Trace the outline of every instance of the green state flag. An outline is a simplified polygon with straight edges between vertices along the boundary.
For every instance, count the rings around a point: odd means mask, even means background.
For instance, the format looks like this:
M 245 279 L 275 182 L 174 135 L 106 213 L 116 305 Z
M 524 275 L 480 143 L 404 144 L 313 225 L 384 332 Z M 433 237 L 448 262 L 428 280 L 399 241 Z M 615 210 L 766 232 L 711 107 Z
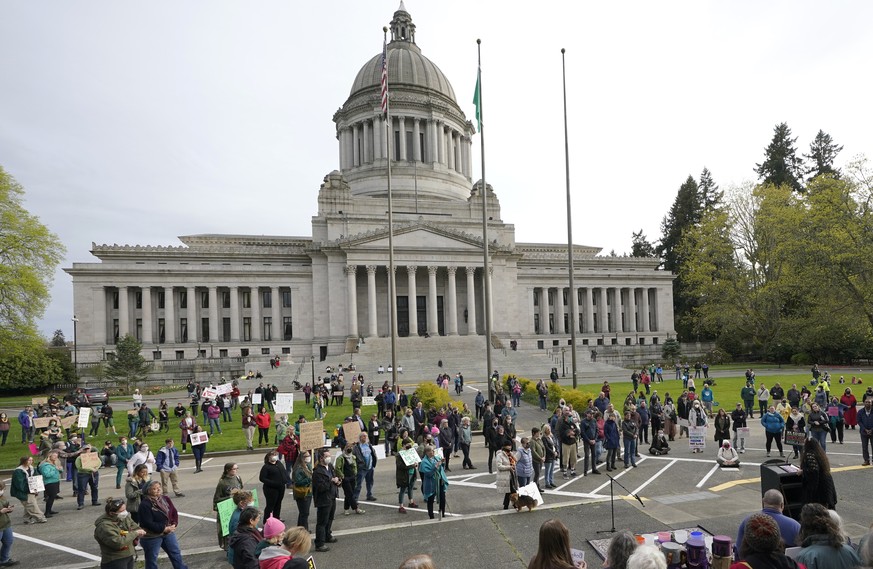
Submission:
M 480 88 L 481 68 L 477 72 L 477 78 L 473 102 L 475 106 L 475 114 L 477 122 L 477 128 L 480 133 L 482 128 L 481 121 L 481 105 Z

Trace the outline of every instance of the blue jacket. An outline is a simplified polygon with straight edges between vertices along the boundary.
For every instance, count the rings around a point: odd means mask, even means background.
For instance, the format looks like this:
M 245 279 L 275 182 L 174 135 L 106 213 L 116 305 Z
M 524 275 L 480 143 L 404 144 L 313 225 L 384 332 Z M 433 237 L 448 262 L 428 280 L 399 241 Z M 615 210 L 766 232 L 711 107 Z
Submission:
M 776 521 L 780 531 L 782 538 L 785 542 L 787 547 L 797 546 L 796 539 L 800 531 L 800 524 L 795 520 L 774 509 L 765 508 L 760 512 L 767 515 Z M 738 530 L 737 541 L 736 543 L 741 544 L 743 540 L 747 518 L 740 525 Z
M 517 476 L 530 478 L 533 474 L 532 458 L 530 449 L 519 448 L 516 466 L 516 472 Z
M 173 471 L 178 467 L 180 462 L 178 450 L 175 447 L 169 448 L 165 446 L 158 451 L 156 458 L 156 469 L 158 472 L 163 471 Z
M 618 449 L 620 445 L 620 437 L 617 423 L 613 420 L 608 420 L 604 422 L 604 435 L 605 439 L 604 444 L 604 448 L 609 449 Z
M 866 408 L 862 407 L 857 413 L 857 422 L 860 429 L 873 430 L 873 410 L 867 415 Z
M 586 441 L 591 441 L 596 440 L 597 432 L 597 422 L 593 419 L 590 420 L 586 418 L 581 421 L 581 434 L 582 438 Z
M 777 433 L 781 433 L 784 428 L 784 420 L 780 414 L 775 412 L 766 412 L 761 419 L 761 423 L 765 428 L 766 432 L 775 434 Z
M 714 395 L 712 390 L 707 386 L 702 390 L 701 395 L 701 400 L 705 402 L 712 402 L 713 400 Z

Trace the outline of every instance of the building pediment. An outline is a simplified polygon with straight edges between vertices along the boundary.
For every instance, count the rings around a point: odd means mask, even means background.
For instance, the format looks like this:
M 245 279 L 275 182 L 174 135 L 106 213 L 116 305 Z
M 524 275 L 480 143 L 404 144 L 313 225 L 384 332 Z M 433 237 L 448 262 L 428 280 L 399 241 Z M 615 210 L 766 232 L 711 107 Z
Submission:
M 463 252 L 470 252 L 481 251 L 483 247 L 483 241 L 481 236 L 451 229 L 433 223 L 417 221 L 408 223 L 395 224 L 393 240 L 395 249 L 404 250 L 424 249 Z M 372 231 L 354 235 L 328 243 L 326 248 L 334 247 L 345 250 L 387 250 L 389 245 L 389 233 L 386 226 Z M 495 241 L 491 241 L 489 248 L 500 249 Z

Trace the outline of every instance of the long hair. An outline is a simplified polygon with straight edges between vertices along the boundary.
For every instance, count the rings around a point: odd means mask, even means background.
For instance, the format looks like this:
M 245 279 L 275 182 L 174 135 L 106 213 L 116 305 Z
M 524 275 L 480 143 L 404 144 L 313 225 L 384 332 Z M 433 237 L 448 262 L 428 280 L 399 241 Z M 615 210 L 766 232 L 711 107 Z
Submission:
M 224 465 L 223 473 L 222 477 L 227 477 L 230 473 L 233 468 L 237 463 L 233 462 L 229 462 Z
M 537 552 L 528 565 L 528 569 L 573 569 L 572 556 L 570 552 L 569 530 L 559 519 L 550 519 L 542 524 L 539 531 L 539 544 Z
M 800 519 L 801 527 L 798 537 L 798 541 L 802 543 L 807 538 L 813 535 L 823 535 L 827 536 L 829 545 L 835 548 L 840 548 L 844 542 L 844 537 L 839 527 L 822 504 L 815 503 L 807 503 L 802 507 Z
M 633 534 L 626 530 L 624 530 L 615 534 L 612 538 L 608 547 L 606 559 L 610 569 L 625 569 L 627 566 L 627 561 L 638 546 L 638 542 Z
M 816 439 L 808 438 L 805 442 L 802 450 L 802 454 L 800 458 L 800 463 L 803 465 L 807 454 L 811 454 L 815 459 L 819 466 L 819 470 L 822 475 L 830 475 L 830 468 L 829 461 L 820 443 Z

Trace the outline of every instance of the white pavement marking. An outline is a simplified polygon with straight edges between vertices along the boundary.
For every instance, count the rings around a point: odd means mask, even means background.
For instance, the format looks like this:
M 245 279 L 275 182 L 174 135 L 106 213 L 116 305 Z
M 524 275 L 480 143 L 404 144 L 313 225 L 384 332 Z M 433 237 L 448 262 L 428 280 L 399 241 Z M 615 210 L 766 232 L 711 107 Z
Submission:
M 599 494 L 601 490 L 610 485 L 610 481 L 607 482 L 596 488 L 592 492 L 592 494 Z M 629 467 L 616 475 L 612 477 L 616 479 L 623 477 L 622 476 L 630 471 L 633 467 Z M 639 464 L 651 457 L 646 456 L 642 456 L 637 462 Z
M 388 504 L 384 504 L 376 502 L 363 502 L 360 504 L 366 504 L 369 506 L 375 506 L 392 509 L 397 509 L 399 506 L 393 506 Z M 425 501 L 424 505 L 420 504 L 418 508 L 406 508 L 407 512 L 413 511 L 417 511 L 422 513 L 427 514 L 427 506 Z M 446 513 L 445 516 L 461 517 L 461 514 Z
M 189 514 L 181 512 L 177 512 L 179 516 L 181 516 L 189 518 L 203 521 L 207 521 L 216 522 L 217 519 L 206 516 L 201 516 Z
M 638 487 L 631 492 L 631 495 L 635 495 L 637 494 L 666 471 L 679 461 L 674 459 L 655 474 L 648 479 L 648 480 Z
M 68 547 L 45 541 L 15 532 L 13 534 L 15 539 L 19 539 L 35 543 L 43 546 L 62 551 L 88 559 L 92 561 L 100 561 L 101 558 L 86 552 L 74 549 Z
M 710 477 L 719 469 L 719 465 L 715 464 L 710 470 L 700 481 L 696 486 L 696 488 L 701 488 Z

